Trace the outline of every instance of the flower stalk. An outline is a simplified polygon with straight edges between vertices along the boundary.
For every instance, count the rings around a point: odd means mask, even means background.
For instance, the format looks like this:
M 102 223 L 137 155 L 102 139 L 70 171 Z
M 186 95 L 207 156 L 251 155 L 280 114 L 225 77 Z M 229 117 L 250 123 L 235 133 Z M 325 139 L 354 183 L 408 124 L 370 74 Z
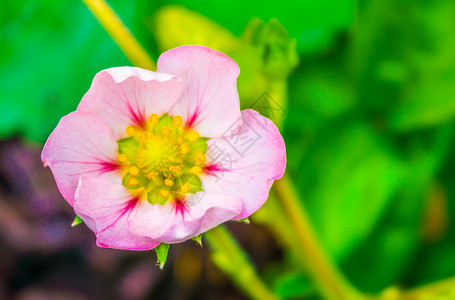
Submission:
M 340 272 L 325 254 L 317 240 L 306 212 L 294 190 L 290 182 L 289 177 L 285 174 L 282 179 L 276 181 L 273 187 L 283 206 L 295 230 L 297 239 L 300 244 L 300 248 L 306 260 L 307 269 L 327 299 L 342 300 L 346 300 L 367 299 L 367 296 L 363 296 L 352 287 L 344 278 Z
M 122 51 L 131 62 L 135 66 L 150 70 L 156 70 L 156 65 L 149 55 L 127 28 L 109 5 L 107 4 L 105 0 L 82 0 L 90 10 L 107 32 L 113 39 Z
M 242 250 L 233 238 L 227 229 L 223 226 L 219 226 L 205 233 L 204 236 L 212 249 L 211 257 L 214 263 L 230 277 L 238 287 L 248 295 L 251 299 L 264 300 L 270 300 L 279 299 L 274 295 L 273 295 L 259 278 L 254 268 Z
M 452 296 L 455 292 L 455 277 L 450 277 L 450 278 L 419 287 L 404 292 L 394 299 L 407 300 L 414 300 L 437 299 L 449 299 L 451 294 Z

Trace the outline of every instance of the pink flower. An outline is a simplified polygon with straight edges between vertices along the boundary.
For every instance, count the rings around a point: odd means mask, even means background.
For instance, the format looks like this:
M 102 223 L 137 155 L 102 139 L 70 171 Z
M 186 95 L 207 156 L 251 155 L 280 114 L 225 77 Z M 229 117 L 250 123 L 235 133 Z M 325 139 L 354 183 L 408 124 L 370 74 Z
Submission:
M 239 71 L 237 64 L 222 53 L 200 46 L 184 46 L 166 52 L 158 59 L 158 73 L 133 67 L 120 67 L 104 70 L 96 75 L 90 88 L 75 111 L 63 117 L 45 144 L 42 154 L 43 163 L 51 169 L 61 193 L 78 215 L 97 236 L 97 244 L 102 247 L 137 250 L 151 249 L 162 243 L 177 243 L 198 235 L 228 220 L 245 218 L 257 210 L 266 200 L 273 181 L 281 177 L 285 168 L 285 146 L 279 131 L 272 122 L 252 110 L 240 111 L 236 82 Z

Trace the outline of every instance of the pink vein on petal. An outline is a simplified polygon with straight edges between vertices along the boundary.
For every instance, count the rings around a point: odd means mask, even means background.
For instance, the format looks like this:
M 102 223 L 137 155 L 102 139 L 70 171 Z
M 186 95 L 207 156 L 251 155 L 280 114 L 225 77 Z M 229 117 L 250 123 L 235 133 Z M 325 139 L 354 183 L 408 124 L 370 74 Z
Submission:
M 122 85 L 120 85 L 121 89 L 126 101 L 127 107 L 134 120 L 133 120 L 136 124 L 137 125 L 141 127 L 144 127 L 145 117 L 144 119 L 143 112 L 142 114 L 139 110 L 138 113 L 141 115 L 136 114 L 136 113 L 133 109 L 130 102 L 126 99 L 128 99 L 124 89 Z M 136 106 L 137 108 L 137 101 L 135 98 Z
M 106 87 L 115 95 L 126 105 L 129 112 L 132 117 L 132 118 L 129 119 L 134 122 L 137 125 L 141 127 L 143 127 L 143 124 L 145 120 L 136 114 L 132 108 L 128 100 L 127 99 L 126 94 L 123 88 L 124 87 L 121 87 L 123 94 L 123 95 L 125 98 L 120 97 L 111 87 L 107 85 Z
M 181 213 L 182 219 L 184 219 L 184 215 L 186 211 L 187 214 L 189 211 L 184 201 L 185 200 L 177 200 L 174 204 L 175 214 Z
M 103 232 L 110 228 L 121 218 L 127 213 L 131 213 L 131 212 L 137 204 L 139 199 L 137 198 L 132 198 L 132 199 L 126 202 L 125 205 L 125 206 L 118 210 L 119 214 L 116 219 L 112 222 L 113 223 L 102 230 L 96 233 L 98 233 L 98 234 Z

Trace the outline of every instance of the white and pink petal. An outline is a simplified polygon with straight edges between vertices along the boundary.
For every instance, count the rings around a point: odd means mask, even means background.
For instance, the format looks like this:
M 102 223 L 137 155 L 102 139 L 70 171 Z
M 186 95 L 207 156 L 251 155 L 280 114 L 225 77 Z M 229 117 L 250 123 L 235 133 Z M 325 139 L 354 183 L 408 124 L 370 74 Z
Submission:
M 130 220 L 136 218 L 137 214 L 145 206 L 149 204 L 139 200 L 135 197 L 123 186 L 100 178 L 82 177 L 77 188 L 74 208 L 76 213 L 87 225 L 96 234 L 98 246 L 118 249 L 139 250 L 147 250 L 155 248 L 159 243 L 147 237 L 137 235 L 130 231 L 127 225 Z
M 153 240 L 171 244 L 181 242 L 189 239 L 215 227 L 235 217 L 241 212 L 242 204 L 240 200 L 228 194 L 206 191 L 190 195 L 184 202 L 176 203 L 169 202 L 164 205 L 151 205 L 145 206 L 139 211 L 135 218 L 130 220 L 128 224 L 130 230 L 139 235 L 148 237 Z
M 96 75 L 90 88 L 81 101 L 77 109 L 79 111 L 90 111 L 95 113 L 101 117 L 112 129 L 117 140 L 126 136 L 125 130 L 127 126 L 132 125 L 140 127 L 144 125 L 146 121 L 153 113 L 160 115 L 167 113 L 177 100 L 181 93 L 182 87 L 182 82 L 173 75 L 165 74 L 142 69 L 135 67 L 114 67 L 100 72 Z
M 205 174 L 200 177 L 207 191 L 216 191 L 228 193 L 242 200 L 242 211 L 235 219 L 246 218 L 260 208 L 267 199 L 273 181 L 282 177 L 285 169 L 286 157 L 284 141 L 275 125 L 271 121 L 252 110 L 244 110 L 242 113 L 243 121 L 241 125 L 222 138 L 209 140 L 207 155 L 209 164 L 205 170 Z
M 171 109 L 171 115 L 178 115 L 182 116 L 187 126 L 191 126 L 202 136 L 211 138 L 220 136 L 234 123 L 241 117 L 240 112 L 240 106 L 236 84 L 236 80 L 240 72 L 238 66 L 234 61 L 224 54 L 215 50 L 201 46 L 182 46 L 163 53 L 159 58 L 157 63 L 158 71 L 174 75 L 183 80 L 184 85 L 182 93 L 179 99 Z
M 93 113 L 76 111 L 62 118 L 57 126 L 48 139 L 43 149 L 41 156 L 44 165 L 50 168 L 55 178 L 58 188 L 65 199 L 72 205 L 74 201 L 74 194 L 78 184 L 79 178 L 83 176 L 98 177 L 104 177 L 113 180 L 120 180 L 118 166 L 116 162 L 117 150 L 117 144 L 111 130 L 103 120 Z

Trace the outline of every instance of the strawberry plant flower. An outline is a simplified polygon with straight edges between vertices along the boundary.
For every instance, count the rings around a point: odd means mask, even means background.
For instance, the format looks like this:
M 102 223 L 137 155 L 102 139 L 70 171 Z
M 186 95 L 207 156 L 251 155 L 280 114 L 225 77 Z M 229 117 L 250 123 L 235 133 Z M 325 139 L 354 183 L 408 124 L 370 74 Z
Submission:
M 121 249 L 140 250 L 152 249 L 161 243 L 171 244 L 181 242 L 196 236 L 226 221 L 246 218 L 258 209 L 266 200 L 272 183 L 283 175 L 286 159 L 284 142 L 276 126 L 269 120 L 252 110 L 241 111 L 236 86 L 239 69 L 235 62 L 220 52 L 201 46 L 182 46 L 163 53 L 158 60 L 158 71 L 154 72 L 134 67 L 116 67 L 99 72 L 75 112 L 63 117 L 48 139 L 42 152 L 42 162 L 51 169 L 61 193 L 77 214 L 96 235 L 98 246 Z

